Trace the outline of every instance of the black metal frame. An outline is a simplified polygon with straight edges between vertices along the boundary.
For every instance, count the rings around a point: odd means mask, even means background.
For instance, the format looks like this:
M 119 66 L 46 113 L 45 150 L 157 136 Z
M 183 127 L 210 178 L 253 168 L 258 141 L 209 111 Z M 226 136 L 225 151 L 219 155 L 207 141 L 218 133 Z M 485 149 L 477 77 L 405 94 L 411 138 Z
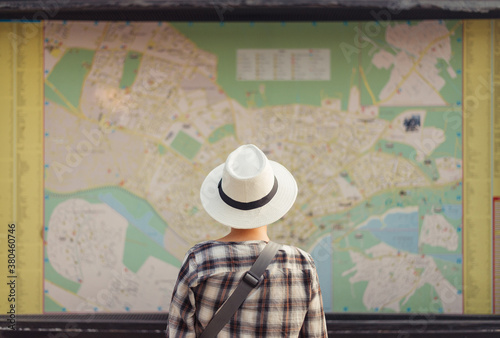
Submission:
M 151 1 L 151 5 L 143 6 L 134 5 L 124 6 L 111 1 L 94 2 L 90 0 L 82 1 L 64 1 L 65 5 L 60 5 L 57 0 L 34 1 L 30 6 L 20 6 L 31 1 L 27 1 L 14 2 L 0 0 L 0 19 L 33 20 L 99 20 L 122 21 L 322 21 L 377 20 L 381 16 L 386 20 L 459 19 L 477 19 L 500 18 L 500 5 L 499 1 L 491 2 L 492 6 L 487 9 L 473 8 L 466 8 L 448 9 L 444 7 L 418 5 L 419 1 L 412 1 L 417 4 L 410 8 L 393 6 L 389 7 L 379 6 L 384 3 L 398 3 L 393 1 L 374 1 L 372 6 L 366 6 L 371 2 L 358 0 L 316 1 L 314 5 L 309 5 L 305 2 L 291 0 L 285 3 L 274 1 L 266 2 L 255 0 L 256 5 L 251 5 L 244 1 L 207 1 L 199 2 L 194 0 L 181 2 L 165 1 L 163 3 Z M 86 2 L 93 5 L 82 6 L 77 4 Z M 436 4 L 447 1 L 435 0 Z M 351 5 L 355 3 L 364 4 L 360 6 Z M 11 7 L 5 4 L 11 2 Z
M 500 337 L 500 317 L 489 315 L 452 315 L 418 314 L 330 314 L 326 315 L 329 336 L 370 337 L 396 337 L 400 338 L 417 337 Z M 42 315 L 16 315 L 16 331 L 8 329 L 7 315 L 0 316 L 0 337 L 55 337 L 59 338 L 68 337 L 164 337 L 168 314 L 164 313 L 125 313 L 55 314 L 51 313 Z

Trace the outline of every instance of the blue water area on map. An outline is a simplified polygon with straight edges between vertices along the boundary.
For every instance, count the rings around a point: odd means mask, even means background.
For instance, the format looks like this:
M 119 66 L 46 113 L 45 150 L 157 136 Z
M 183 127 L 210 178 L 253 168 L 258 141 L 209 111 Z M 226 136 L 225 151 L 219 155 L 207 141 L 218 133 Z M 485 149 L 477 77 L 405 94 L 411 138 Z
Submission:
M 444 214 L 447 218 L 457 220 L 462 218 L 462 204 L 450 204 L 446 205 L 443 205 L 442 210 Z
M 397 249 L 413 253 L 418 253 L 419 226 L 418 211 L 408 213 L 403 213 L 397 212 L 386 215 L 382 223 L 379 219 L 372 219 L 361 229 L 368 230 L 376 237 L 387 244 Z
M 112 193 L 100 193 L 98 197 L 101 201 L 105 203 L 115 210 L 121 215 L 126 218 L 129 223 L 137 228 L 151 239 L 157 243 L 162 247 L 164 247 L 164 240 L 163 235 L 151 226 L 149 224 L 154 215 L 150 210 L 139 218 L 134 217 L 121 202 L 114 197 Z
M 332 246 L 332 236 L 326 236 L 310 251 L 315 263 L 318 273 L 319 280 L 323 298 L 323 306 L 325 312 L 333 312 L 332 295 L 332 287 L 333 283 L 332 268 L 333 251 Z

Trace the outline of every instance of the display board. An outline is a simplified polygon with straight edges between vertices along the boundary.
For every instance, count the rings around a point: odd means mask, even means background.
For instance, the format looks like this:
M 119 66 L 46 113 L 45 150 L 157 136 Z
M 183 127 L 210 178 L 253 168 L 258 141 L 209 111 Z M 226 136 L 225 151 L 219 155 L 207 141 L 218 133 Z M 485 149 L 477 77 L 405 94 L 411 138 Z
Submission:
M 203 212 L 198 192 L 205 175 L 240 144 L 253 143 L 263 149 L 269 158 L 285 165 L 297 179 L 299 192 L 295 205 L 287 215 L 268 228 L 273 241 L 295 245 L 311 253 L 318 268 L 325 311 L 355 313 L 492 313 L 496 298 L 494 258 L 498 255 L 494 246 L 493 197 L 499 195 L 498 143 L 500 128 L 494 92 L 498 71 L 496 21 L 383 21 L 371 22 L 240 22 L 236 23 L 57 21 L 0 23 L 1 84 L 0 103 L 2 107 L 2 223 L 0 257 L 3 261 L 1 293 L 15 295 L 15 299 L 0 305 L 2 312 L 13 304 L 19 313 L 80 312 L 168 312 L 171 293 L 186 251 L 197 242 L 223 236 L 228 231 Z

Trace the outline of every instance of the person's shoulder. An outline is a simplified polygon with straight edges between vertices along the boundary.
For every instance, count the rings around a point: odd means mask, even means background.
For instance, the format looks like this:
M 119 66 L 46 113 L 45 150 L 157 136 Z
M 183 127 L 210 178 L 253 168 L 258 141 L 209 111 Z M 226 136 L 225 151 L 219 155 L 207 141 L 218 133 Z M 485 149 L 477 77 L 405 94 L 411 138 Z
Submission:
M 283 251 L 288 260 L 295 262 L 300 264 L 303 268 L 309 266 L 315 270 L 315 265 L 314 260 L 311 254 L 302 249 L 295 246 L 291 245 L 282 244 L 280 251 Z
M 281 244 L 281 250 L 283 250 L 291 254 L 301 256 L 305 258 L 312 258 L 312 257 L 309 253 L 302 249 L 293 245 Z
M 217 250 L 217 247 L 221 246 L 221 243 L 216 241 L 210 240 L 206 240 L 208 241 L 203 241 L 196 244 L 191 247 L 186 253 L 186 259 L 190 257 L 198 256 L 207 252 L 213 250 Z

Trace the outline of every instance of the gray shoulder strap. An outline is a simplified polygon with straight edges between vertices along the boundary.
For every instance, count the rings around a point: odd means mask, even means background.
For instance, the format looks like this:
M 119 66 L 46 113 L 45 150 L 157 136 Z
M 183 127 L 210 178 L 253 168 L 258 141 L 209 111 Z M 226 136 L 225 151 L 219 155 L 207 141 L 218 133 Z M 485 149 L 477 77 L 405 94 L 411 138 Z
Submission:
M 257 259 L 249 271 L 247 271 L 235 290 L 219 309 L 200 336 L 200 338 L 214 338 L 229 321 L 244 301 L 253 288 L 259 283 L 261 277 L 282 245 L 269 241 L 262 251 Z

